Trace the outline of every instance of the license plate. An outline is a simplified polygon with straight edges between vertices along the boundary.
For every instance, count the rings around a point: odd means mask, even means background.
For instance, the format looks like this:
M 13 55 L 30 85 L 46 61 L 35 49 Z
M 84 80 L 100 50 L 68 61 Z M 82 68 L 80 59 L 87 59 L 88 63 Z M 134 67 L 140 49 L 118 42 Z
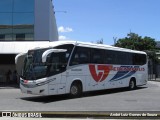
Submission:
M 32 94 L 32 91 L 27 90 L 27 94 Z

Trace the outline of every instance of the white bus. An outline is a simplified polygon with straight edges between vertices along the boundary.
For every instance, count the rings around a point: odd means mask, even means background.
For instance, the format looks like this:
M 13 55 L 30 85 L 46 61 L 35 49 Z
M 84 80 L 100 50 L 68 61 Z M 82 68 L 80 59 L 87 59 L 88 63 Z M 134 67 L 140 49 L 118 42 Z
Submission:
M 147 84 L 148 77 L 148 73 L 147 56 L 145 52 L 138 51 L 116 47 L 100 44 L 96 44 L 80 42 L 68 41 L 59 41 L 53 42 L 48 47 L 42 48 L 38 48 L 30 50 L 26 53 L 17 55 L 15 59 L 16 61 L 17 69 L 20 74 L 21 70 L 20 85 L 21 91 L 24 93 L 44 95 L 70 94 L 77 97 L 83 92 L 99 90 L 117 88 L 125 87 L 129 87 L 130 89 L 134 89 L 135 87 Z

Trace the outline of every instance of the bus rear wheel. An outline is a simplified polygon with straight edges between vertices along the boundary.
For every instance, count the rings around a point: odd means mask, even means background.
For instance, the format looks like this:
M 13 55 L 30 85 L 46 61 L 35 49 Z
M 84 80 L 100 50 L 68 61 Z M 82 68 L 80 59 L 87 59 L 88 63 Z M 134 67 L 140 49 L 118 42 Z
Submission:
M 82 86 L 81 85 L 77 83 L 74 83 L 71 85 L 70 92 L 71 97 L 80 97 L 80 96 L 82 93 Z
M 131 79 L 129 83 L 129 89 L 132 90 L 136 88 L 136 80 L 135 79 Z

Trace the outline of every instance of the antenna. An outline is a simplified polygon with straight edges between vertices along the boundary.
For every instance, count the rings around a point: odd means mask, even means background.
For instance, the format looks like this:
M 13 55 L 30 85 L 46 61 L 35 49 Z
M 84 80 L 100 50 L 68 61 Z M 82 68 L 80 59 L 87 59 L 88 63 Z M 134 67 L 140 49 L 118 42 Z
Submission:
M 54 11 L 54 13 L 67 13 L 67 11 Z

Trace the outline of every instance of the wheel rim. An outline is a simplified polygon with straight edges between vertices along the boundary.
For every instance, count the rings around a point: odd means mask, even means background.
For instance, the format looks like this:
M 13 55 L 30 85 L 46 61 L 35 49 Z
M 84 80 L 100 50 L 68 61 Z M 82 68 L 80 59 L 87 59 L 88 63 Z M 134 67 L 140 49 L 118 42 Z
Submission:
M 130 84 L 130 88 L 133 89 L 134 89 L 135 85 L 134 81 L 131 81 Z
M 72 86 L 71 89 L 71 93 L 72 95 L 76 95 L 78 93 L 78 89 L 77 86 Z

